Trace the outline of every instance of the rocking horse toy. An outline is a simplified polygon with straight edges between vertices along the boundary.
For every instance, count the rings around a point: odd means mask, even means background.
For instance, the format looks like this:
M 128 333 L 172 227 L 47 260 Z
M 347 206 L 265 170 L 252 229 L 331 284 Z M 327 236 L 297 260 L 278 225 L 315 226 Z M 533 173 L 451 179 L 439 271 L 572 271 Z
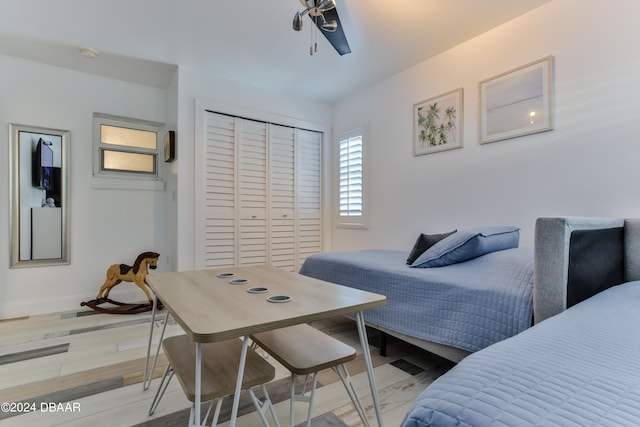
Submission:
M 113 264 L 107 270 L 105 282 L 100 288 L 96 299 L 86 302 L 82 302 L 80 306 L 87 306 L 97 311 L 106 313 L 129 314 L 135 314 L 151 310 L 153 307 L 153 299 L 146 283 L 146 278 L 148 273 L 148 269 L 156 269 L 159 254 L 154 252 L 142 252 L 136 259 L 133 266 L 122 264 Z M 109 294 L 112 288 L 123 281 L 132 282 L 140 288 L 146 294 L 149 303 L 131 304 L 127 304 L 109 299 Z M 105 303 L 109 303 L 117 307 L 99 307 Z M 162 308 L 159 303 L 157 308 Z

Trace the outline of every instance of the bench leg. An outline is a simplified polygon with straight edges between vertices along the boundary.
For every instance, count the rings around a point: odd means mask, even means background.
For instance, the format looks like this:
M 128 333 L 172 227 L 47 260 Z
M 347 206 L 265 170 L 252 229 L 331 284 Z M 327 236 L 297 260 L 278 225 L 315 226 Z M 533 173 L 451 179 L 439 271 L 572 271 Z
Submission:
M 263 391 L 264 396 L 264 400 L 261 402 L 256 396 L 252 389 L 248 390 L 251 398 L 258 413 L 265 427 L 271 427 L 267 419 L 265 414 L 268 408 L 277 427 L 280 427 L 280 424 L 276 414 L 271 400 L 266 387 L 263 383 L 261 386 Z
M 223 401 L 224 397 L 219 397 L 221 398 L 215 399 L 216 403 L 216 407 L 213 416 L 211 424 L 211 426 L 216 426 L 220 414 L 221 408 Z M 210 412 L 212 408 L 214 402 L 212 401 L 206 414 L 203 421 L 203 425 L 206 425 L 207 420 Z
M 339 376 L 351 400 L 365 427 L 369 427 L 369 423 L 364 410 L 358 398 L 356 391 L 354 387 L 347 369 L 345 365 L 341 364 L 332 368 Z
M 296 394 L 295 387 L 295 381 L 296 375 L 292 373 L 291 376 L 291 386 L 290 409 L 290 427 L 294 427 L 294 402 L 304 402 L 308 404 L 307 427 L 311 426 L 312 412 L 315 392 L 317 384 L 317 378 L 318 374 L 316 371 L 313 376 L 311 390 L 307 397 L 306 392 L 308 376 L 305 379 L 302 390 L 300 394 Z

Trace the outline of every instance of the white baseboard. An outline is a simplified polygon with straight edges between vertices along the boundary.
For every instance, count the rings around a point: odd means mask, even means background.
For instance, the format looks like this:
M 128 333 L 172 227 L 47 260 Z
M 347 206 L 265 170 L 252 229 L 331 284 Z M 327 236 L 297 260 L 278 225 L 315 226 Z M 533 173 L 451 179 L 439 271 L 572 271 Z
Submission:
M 81 302 L 88 301 L 95 299 L 96 293 L 89 295 L 82 295 L 59 297 L 51 297 L 10 302 L 4 305 L 0 305 L 0 319 L 7 319 L 53 313 L 73 311 L 81 311 L 92 310 L 88 307 L 80 306 Z M 146 301 L 146 296 L 137 287 L 135 290 L 121 291 L 113 290 L 110 294 L 110 298 L 114 300 L 129 303 Z

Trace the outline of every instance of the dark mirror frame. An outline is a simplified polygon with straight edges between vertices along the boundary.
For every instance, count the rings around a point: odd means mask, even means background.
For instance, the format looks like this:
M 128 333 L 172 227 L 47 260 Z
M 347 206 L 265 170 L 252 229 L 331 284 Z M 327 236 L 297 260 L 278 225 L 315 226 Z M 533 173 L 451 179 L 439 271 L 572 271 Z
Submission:
M 69 191 L 70 161 L 70 131 L 15 124 L 9 124 L 9 130 L 10 178 L 10 268 L 58 265 L 70 263 Z M 54 171 L 56 175 L 56 197 L 44 201 L 53 203 L 61 209 L 60 246 L 60 257 L 36 259 L 21 257 L 21 237 L 25 240 L 29 236 L 21 236 L 21 184 L 33 187 L 36 177 L 33 170 L 42 170 L 42 164 L 34 168 L 34 161 L 38 158 L 34 154 L 33 148 L 25 149 L 20 147 L 22 137 L 29 138 L 29 143 L 33 144 L 35 138 L 47 140 L 47 136 L 56 141 L 60 141 L 60 165 L 59 170 Z M 44 191 L 51 188 L 48 183 L 42 182 L 35 188 Z M 22 165 L 29 165 L 30 172 L 23 170 Z M 27 152 L 31 153 L 28 159 L 24 157 Z M 40 178 L 38 179 L 50 179 L 51 177 Z M 52 199 L 60 198 L 56 201 Z

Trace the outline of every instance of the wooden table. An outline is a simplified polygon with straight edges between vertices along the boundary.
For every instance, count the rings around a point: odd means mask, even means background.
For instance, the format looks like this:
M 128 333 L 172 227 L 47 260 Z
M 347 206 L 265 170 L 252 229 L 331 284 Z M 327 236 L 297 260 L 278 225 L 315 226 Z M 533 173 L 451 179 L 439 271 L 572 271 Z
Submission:
M 196 342 L 196 395 L 200 395 L 201 349 L 199 344 L 220 341 L 232 338 L 244 337 L 243 348 L 231 416 L 230 426 L 235 427 L 246 352 L 248 347 L 249 335 L 265 331 L 336 316 L 355 313 L 362 348 L 378 424 L 382 426 L 380 408 L 362 311 L 387 304 L 385 296 L 355 289 L 315 279 L 264 265 L 183 272 L 170 272 L 148 275 L 146 280 L 155 294 L 185 331 Z M 277 295 L 291 296 L 291 301 L 282 303 L 269 303 L 266 298 Z M 196 427 L 200 425 L 200 398 L 195 400 Z M 250 293 L 246 290 L 252 287 L 265 287 L 270 290 L 265 293 Z M 228 283 L 232 279 L 247 279 L 248 283 L 239 285 Z M 147 358 L 148 363 L 154 324 L 152 319 Z M 219 278 L 218 273 L 235 273 L 233 278 Z M 147 368 L 145 368 L 145 390 L 147 386 Z

